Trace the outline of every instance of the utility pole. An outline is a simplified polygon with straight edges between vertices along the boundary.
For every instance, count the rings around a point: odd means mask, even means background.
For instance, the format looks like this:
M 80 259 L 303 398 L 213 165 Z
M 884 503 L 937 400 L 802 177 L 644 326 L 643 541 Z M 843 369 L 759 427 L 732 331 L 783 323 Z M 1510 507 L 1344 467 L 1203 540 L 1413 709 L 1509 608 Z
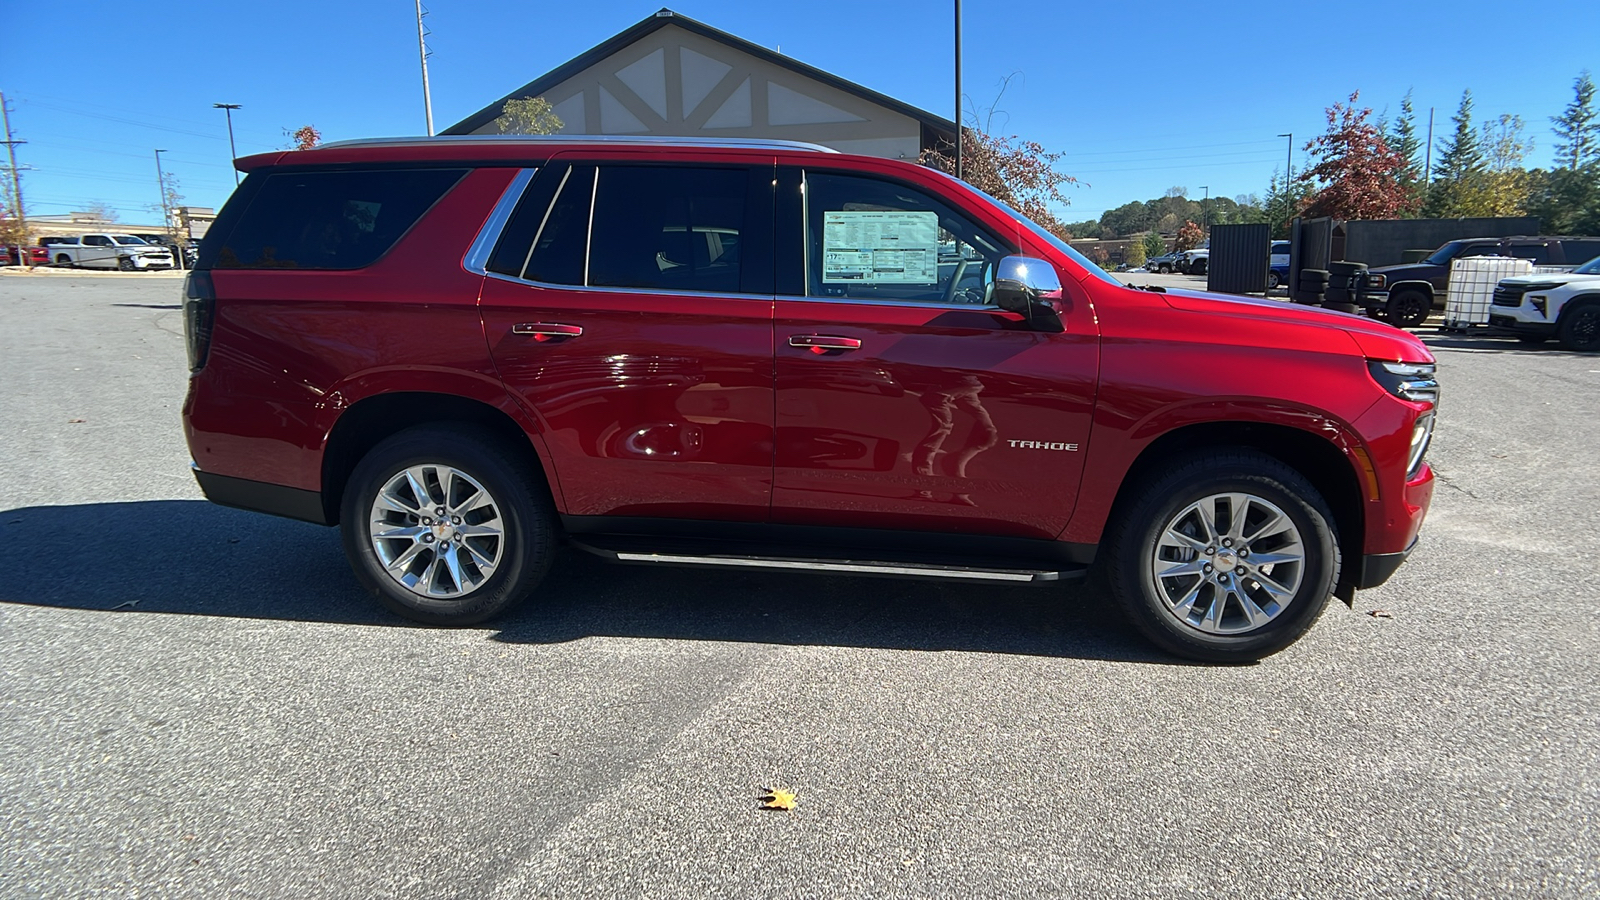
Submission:
M 1434 108 L 1430 107 L 1427 142 L 1425 153 L 1425 170 L 1423 182 L 1423 187 L 1426 191 L 1431 183 L 1431 155 L 1433 135 L 1434 117 Z
M 170 232 L 172 228 L 172 220 L 167 200 L 167 193 L 164 176 L 160 160 L 160 154 L 168 151 L 164 149 L 154 149 L 155 159 L 158 175 L 158 187 L 164 219 L 164 227 Z
M 231 111 L 242 108 L 240 104 L 214 103 L 212 107 L 223 109 L 226 113 L 230 143 L 230 168 L 234 168 L 234 175 L 236 182 L 236 187 L 239 183 L 239 172 L 232 162 L 238 158 L 234 138 L 234 134 L 231 123 Z
M 962 54 L 961 50 L 962 32 L 961 0 L 954 0 L 954 51 L 955 93 L 955 175 L 958 180 L 963 179 L 962 90 Z
M 0 117 L 3 121 L 8 159 L 14 190 L 13 196 L 16 207 L 14 213 L 22 230 L 26 231 L 26 222 L 20 180 L 20 175 L 15 156 L 15 147 L 26 142 L 14 140 L 9 121 L 9 109 L 4 98 L 4 94 L 0 91 Z
M 429 136 L 434 136 L 434 127 L 427 67 L 427 61 L 428 53 L 425 41 L 426 32 L 423 23 L 424 12 L 422 6 L 421 0 L 416 0 L 416 13 L 419 47 L 419 53 L 427 132 Z
M 1208 234 L 1210 225 L 1209 216 L 1209 187 L 1202 184 L 1202 188 L 1205 193 L 1203 200 L 1203 218 Z
M 1292 176 L 1292 160 L 1293 138 L 1292 133 L 1277 134 L 1278 138 L 1279 137 L 1288 139 L 1288 145 L 1286 154 L 1285 189 L 1287 191 L 1289 181 Z

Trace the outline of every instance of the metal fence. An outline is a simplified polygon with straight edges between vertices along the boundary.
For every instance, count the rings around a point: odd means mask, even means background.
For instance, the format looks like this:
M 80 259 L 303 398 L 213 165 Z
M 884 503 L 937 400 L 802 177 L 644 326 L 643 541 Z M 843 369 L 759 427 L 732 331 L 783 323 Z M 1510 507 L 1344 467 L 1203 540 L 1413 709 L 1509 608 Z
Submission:
M 1209 256 L 1207 263 L 1207 290 L 1228 293 L 1265 293 L 1270 259 L 1270 225 L 1266 224 L 1213 225 L 1210 233 Z

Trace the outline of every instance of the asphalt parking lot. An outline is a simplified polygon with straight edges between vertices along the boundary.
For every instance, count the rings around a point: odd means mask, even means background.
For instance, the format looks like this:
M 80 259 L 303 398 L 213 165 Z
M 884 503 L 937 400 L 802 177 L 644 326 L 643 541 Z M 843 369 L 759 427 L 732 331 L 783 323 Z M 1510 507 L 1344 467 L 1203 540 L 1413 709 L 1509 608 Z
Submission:
M 1253 667 L 1184 666 L 1153 651 L 1088 589 L 1023 589 L 613 567 L 572 554 L 560 560 L 540 600 L 494 626 L 452 631 L 406 626 L 360 594 L 329 529 L 209 506 L 192 481 L 178 417 L 186 378 L 177 279 L 157 276 L 0 276 L 0 545 L 8 549 L 0 591 L 0 897 L 508 897 L 1593 897 L 1600 893 L 1600 586 L 1592 562 L 1600 556 L 1600 359 L 1477 336 L 1432 336 L 1445 395 L 1431 458 L 1441 478 L 1419 550 L 1387 585 L 1331 607 L 1301 643 Z M 798 791 L 794 813 L 758 811 L 764 788 Z

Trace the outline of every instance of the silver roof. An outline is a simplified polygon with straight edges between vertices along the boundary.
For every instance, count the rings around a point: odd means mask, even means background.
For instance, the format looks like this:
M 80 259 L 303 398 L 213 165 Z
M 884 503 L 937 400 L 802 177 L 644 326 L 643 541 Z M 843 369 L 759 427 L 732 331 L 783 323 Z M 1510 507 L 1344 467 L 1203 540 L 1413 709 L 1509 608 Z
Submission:
M 774 139 L 730 138 L 706 138 L 647 135 L 495 135 L 481 135 L 394 137 L 347 140 L 321 145 L 315 149 L 326 149 L 380 146 L 437 146 L 500 142 L 536 144 L 605 144 L 759 150 L 795 150 L 812 152 L 835 153 L 839 151 L 818 144 Z

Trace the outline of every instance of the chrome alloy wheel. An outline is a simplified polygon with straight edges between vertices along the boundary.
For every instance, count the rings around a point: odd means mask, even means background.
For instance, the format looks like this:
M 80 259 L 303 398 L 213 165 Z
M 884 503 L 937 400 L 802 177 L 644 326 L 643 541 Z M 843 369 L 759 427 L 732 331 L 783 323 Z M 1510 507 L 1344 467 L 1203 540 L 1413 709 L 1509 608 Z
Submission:
M 1190 627 L 1209 634 L 1232 635 L 1258 630 L 1281 615 L 1299 589 L 1306 572 L 1306 551 L 1299 531 L 1289 516 L 1275 504 L 1248 493 L 1229 492 L 1209 495 L 1183 508 L 1166 523 L 1154 545 L 1150 581 L 1172 617 Z
M 425 598 L 448 600 L 462 598 L 483 585 L 494 572 L 504 553 L 506 525 L 497 502 L 477 480 L 457 469 L 445 465 L 423 464 L 409 467 L 392 476 L 374 498 L 369 515 L 369 541 L 386 573 L 406 589 Z

